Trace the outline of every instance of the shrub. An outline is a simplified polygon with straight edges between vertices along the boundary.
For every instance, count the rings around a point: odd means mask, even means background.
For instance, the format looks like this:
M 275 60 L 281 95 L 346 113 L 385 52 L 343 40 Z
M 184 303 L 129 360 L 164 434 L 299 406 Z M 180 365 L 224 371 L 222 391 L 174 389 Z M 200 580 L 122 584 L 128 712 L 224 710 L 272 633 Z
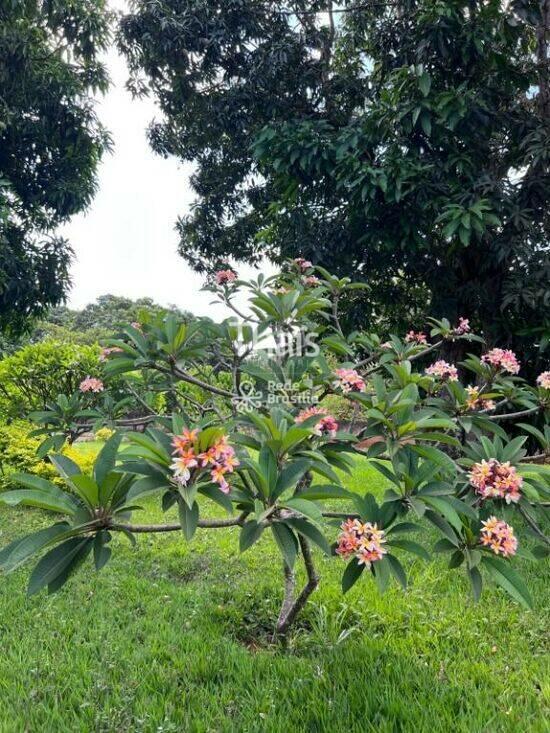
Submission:
M 103 427 L 95 431 L 95 439 L 106 442 L 114 434 L 115 430 L 105 427 Z
M 98 374 L 100 346 L 85 346 L 53 341 L 45 341 L 26 346 L 0 361 L 0 416 L 7 418 L 23 418 L 29 411 L 42 409 L 60 393 L 72 393 L 86 376 Z
M 42 438 L 29 435 L 35 427 L 32 423 L 21 420 L 16 420 L 9 424 L 0 424 L 0 490 L 14 488 L 14 483 L 10 477 L 14 472 L 24 472 L 53 481 L 59 485 L 63 483 L 56 470 L 48 459 L 42 459 L 37 456 L 37 451 Z M 83 473 L 90 473 L 94 457 L 83 455 L 73 446 L 64 446 L 62 453 L 78 464 Z
M 481 342 L 463 318 L 454 326 L 447 321 L 431 321 L 431 330 L 383 339 L 371 334 L 344 333 L 338 314 L 338 302 L 356 287 L 347 278 L 339 279 L 301 258 L 278 275 L 245 283 L 225 269 L 211 289 L 230 309 L 239 291 L 249 291 L 250 315 L 238 328 L 230 319 L 216 325 L 208 319 L 186 323 L 168 315 L 163 322 L 131 325 L 105 346 L 105 375 L 109 377 L 138 372 L 156 374 L 155 389 L 165 393 L 171 415 L 148 415 L 146 434 L 117 431 L 106 443 L 95 462 L 92 476 L 81 476 L 79 467 L 65 456 L 50 455 L 70 494 L 33 475 L 17 474 L 22 489 L 0 495 L 3 504 L 28 504 L 66 515 L 66 520 L 12 544 L 0 552 L 0 567 L 10 571 L 42 549 L 46 552 L 31 574 L 28 592 L 59 589 L 92 551 L 98 571 L 110 558 L 112 533 L 134 534 L 180 530 L 189 542 L 198 529 L 240 528 L 240 550 L 247 551 L 264 535 L 270 536 L 281 553 L 284 597 L 274 633 L 285 635 L 319 582 L 312 545 L 343 560 L 342 589 L 345 593 L 360 579 L 371 578 L 382 593 L 391 580 L 407 587 L 407 555 L 431 560 L 422 539 L 420 519 L 439 533 L 431 551 L 447 555 L 450 569 L 463 571 L 477 600 L 486 582 L 496 583 L 526 607 L 532 604 L 528 589 L 514 567 L 516 553 L 534 560 L 546 556 L 549 543 L 537 522 L 550 495 L 549 474 L 537 463 L 550 453 L 550 381 L 544 372 L 533 386 L 520 377 L 521 363 L 510 350 L 493 349 L 480 358 L 471 354 L 462 365 L 469 381 L 462 385 L 457 366 L 440 358 L 439 349 L 456 341 Z M 58 438 L 89 429 L 87 419 L 101 419 L 101 404 L 86 410 L 87 401 L 103 381 L 95 380 L 65 402 L 68 420 L 57 410 L 43 411 L 36 419 Z M 359 450 L 392 486 L 379 501 L 366 489 L 360 496 L 344 485 Z M 179 522 L 165 525 L 132 524 L 129 517 L 147 495 L 160 497 L 162 509 L 177 508 Z M 354 433 L 343 430 L 326 406 L 335 400 L 347 400 L 363 413 L 364 421 Z M 201 516 L 205 499 L 217 503 L 228 516 L 213 518 Z M 530 551 L 524 544 L 525 525 L 544 543 Z M 296 562 L 302 561 L 307 579 L 302 591 L 296 594 Z M 268 333 L 265 359 L 248 359 Z M 529 433 L 539 442 L 538 455 L 528 455 L 525 445 Z M 546 423 L 540 430 L 524 422 L 537 415 Z M 223 379 L 209 366 L 214 362 L 224 370 Z M 120 427 L 138 427 L 130 421 L 119 420 Z M 128 443 L 123 452 L 118 451 L 124 434 Z M 510 426 L 523 433 L 511 439 Z

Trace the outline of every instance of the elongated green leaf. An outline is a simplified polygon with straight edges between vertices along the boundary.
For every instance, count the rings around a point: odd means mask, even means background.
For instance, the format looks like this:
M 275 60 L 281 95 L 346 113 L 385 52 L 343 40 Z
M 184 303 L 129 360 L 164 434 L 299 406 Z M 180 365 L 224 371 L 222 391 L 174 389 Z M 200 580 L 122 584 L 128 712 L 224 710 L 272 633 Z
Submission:
M 52 526 L 18 539 L 11 543 L 0 552 L 0 568 L 6 572 L 10 572 L 20 566 L 36 553 L 57 537 L 67 531 L 71 526 L 66 522 L 62 522 Z
M 262 534 L 264 527 L 253 519 L 244 524 L 241 530 L 239 542 L 240 551 L 244 552 L 256 542 Z
M 117 432 L 108 439 L 96 459 L 94 465 L 94 477 L 99 487 L 103 483 L 108 473 L 114 470 L 118 451 L 122 438 L 122 433 Z
M 342 577 L 342 591 L 344 594 L 348 592 L 352 586 L 356 583 L 364 570 L 365 566 L 364 564 L 359 564 L 354 556 L 350 561 L 346 567 Z
M 424 547 L 417 543 L 411 540 L 405 539 L 392 539 L 387 542 L 389 546 L 398 548 L 417 555 L 423 559 L 430 560 L 430 556 Z
M 326 500 L 336 498 L 342 498 L 351 499 L 354 495 L 353 493 L 341 486 L 330 484 L 313 486 L 304 489 L 299 493 L 300 498 L 311 500 Z
M 105 531 L 101 531 L 96 534 L 93 547 L 95 568 L 98 573 L 105 565 L 106 565 L 110 558 L 112 553 L 111 548 L 107 546 L 106 542 L 108 541 L 109 533 Z
M 442 515 L 457 531 L 461 532 L 462 522 L 455 508 L 445 499 L 440 497 L 424 496 L 423 501 Z
M 126 499 L 126 504 L 167 489 L 169 486 L 168 482 L 164 479 L 146 476 L 135 481 L 127 492 Z
M 69 578 L 85 560 L 93 546 L 94 539 L 90 537 L 86 539 L 81 547 L 72 558 L 65 568 L 50 582 L 48 584 L 48 594 L 51 594 L 57 591 L 66 583 Z
M 495 582 L 499 585 L 511 596 L 521 604 L 527 608 L 532 608 L 532 599 L 528 589 L 523 580 L 506 562 L 498 558 L 488 557 L 484 557 L 482 562 Z
M 199 507 L 195 501 L 191 508 L 190 508 L 184 500 L 180 498 L 178 501 L 178 506 L 180 522 L 182 527 L 183 534 L 188 541 L 192 539 L 196 531 L 199 517 Z
M 407 587 L 407 579 L 405 571 L 403 567 L 398 558 L 393 555 L 389 554 L 386 557 L 391 572 L 402 587 L 405 591 Z
M 298 497 L 293 497 L 285 501 L 283 505 L 292 510 L 296 511 L 315 522 L 320 524 L 322 521 L 322 514 L 320 509 L 311 501 L 303 498 L 300 494 Z
M 289 463 L 281 472 L 278 477 L 274 491 L 272 493 L 272 498 L 275 499 L 279 497 L 284 491 L 296 485 L 299 480 L 305 473 L 310 465 L 310 461 L 306 459 L 299 459 Z
M 471 567 L 473 568 L 468 568 L 467 572 L 471 585 L 474 599 L 477 603 L 481 595 L 482 589 L 482 577 L 477 567 Z
M 39 592 L 42 588 L 51 583 L 67 568 L 78 554 L 86 545 L 92 541 L 91 538 L 73 537 L 58 545 L 43 556 L 33 571 L 30 577 L 27 592 L 29 596 Z
M 459 541 L 455 532 L 451 526 L 443 517 L 431 510 L 425 512 L 425 517 L 444 534 L 446 538 L 450 540 L 455 546 L 459 546 Z
M 276 542 L 286 562 L 290 568 L 293 568 L 296 559 L 298 548 L 298 544 L 295 535 L 289 527 L 279 521 L 271 525 L 272 532 Z
M 302 535 L 316 544 L 326 555 L 330 556 L 331 552 L 331 547 L 327 540 L 317 527 L 305 519 L 298 518 L 286 519 L 286 523 Z
M 10 491 L 0 494 L 0 503 L 12 506 L 20 504 L 39 508 L 63 514 L 75 515 L 77 509 L 68 496 L 60 490 L 60 494 L 58 495 L 43 491 L 22 489 L 18 490 Z
M 99 499 L 99 487 L 92 477 L 85 474 L 73 475 L 70 482 L 78 488 L 79 495 L 85 498 L 86 502 L 92 506 L 98 505 Z
M 373 572 L 378 589 L 381 594 L 383 594 L 387 588 L 390 577 L 391 567 L 386 557 L 384 557 L 372 563 Z

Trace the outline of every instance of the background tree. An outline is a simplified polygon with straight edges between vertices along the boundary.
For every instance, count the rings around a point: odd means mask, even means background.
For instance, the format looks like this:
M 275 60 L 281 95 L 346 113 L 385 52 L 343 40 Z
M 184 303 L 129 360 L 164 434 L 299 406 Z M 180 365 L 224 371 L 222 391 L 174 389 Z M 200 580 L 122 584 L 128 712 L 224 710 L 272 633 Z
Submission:
M 109 146 L 109 137 L 97 118 L 90 94 L 105 91 L 108 85 L 108 75 L 97 55 L 108 46 L 110 14 L 104 0 L 11 0 L 0 5 L 0 329 L 14 333 L 22 330 L 30 317 L 42 314 L 45 308 L 61 302 L 69 283 L 70 246 L 66 240 L 52 234 L 55 228 L 90 203 L 96 188 L 96 170 L 102 154 Z
M 548 154 L 550 140 L 548 106 L 548 1 L 507 3 L 458 0 L 385 2 L 290 2 L 286 7 L 271 2 L 186 2 L 166 0 L 154 3 L 135 1 L 133 12 L 121 21 L 119 40 L 132 69 L 131 86 L 138 93 L 151 91 L 159 101 L 166 119 L 150 128 L 150 141 L 157 152 L 199 162 L 192 183 L 199 197 L 191 216 L 179 222 L 182 255 L 196 267 L 231 256 L 244 259 L 300 254 L 340 274 L 353 273 L 371 284 L 368 300 L 354 316 L 375 316 L 395 328 L 412 318 L 422 321 L 426 315 L 473 318 L 490 340 L 527 330 L 538 338 L 545 329 L 541 313 L 548 304 L 550 273 L 548 250 Z M 258 169 L 248 143 L 255 138 Z

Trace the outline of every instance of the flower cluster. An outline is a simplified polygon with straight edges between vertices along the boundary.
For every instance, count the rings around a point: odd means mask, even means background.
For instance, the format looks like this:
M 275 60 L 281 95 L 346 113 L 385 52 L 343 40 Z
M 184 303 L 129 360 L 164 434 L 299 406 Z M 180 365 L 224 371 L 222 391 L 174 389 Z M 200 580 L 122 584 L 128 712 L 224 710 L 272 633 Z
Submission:
M 99 393 L 104 390 L 104 384 L 100 379 L 87 376 L 80 384 L 79 387 L 80 391 L 84 393 L 88 392 Z
M 518 544 L 517 538 L 515 537 L 513 528 L 502 520 L 498 520 L 495 516 L 491 516 L 488 520 L 482 522 L 483 526 L 480 533 L 480 541 L 482 545 L 488 547 L 496 554 L 500 554 L 505 557 L 509 557 L 515 555 L 517 550 Z
M 102 362 L 106 361 L 111 354 L 118 353 L 122 353 L 123 349 L 119 347 L 103 347 L 100 352 L 99 359 Z
M 536 380 L 537 385 L 545 389 L 550 389 L 550 371 L 545 371 L 538 376 Z
M 355 392 L 364 392 L 366 388 L 365 382 L 355 369 L 341 368 L 335 371 L 337 378 L 334 384 L 335 387 L 341 388 L 344 393 Z
M 217 285 L 225 285 L 233 282 L 237 279 L 237 275 L 234 271 L 230 269 L 220 270 L 215 273 L 215 278 Z
M 297 258 L 296 257 L 293 261 L 296 266 L 303 272 L 305 272 L 313 267 L 313 266 L 312 262 L 301 257 Z
M 327 414 L 320 408 L 315 406 L 307 408 L 300 412 L 294 421 L 299 424 L 312 417 L 316 416 L 320 416 L 320 420 L 315 424 L 313 429 L 316 434 L 320 436 L 325 436 L 334 437 L 338 429 L 338 423 L 335 418 Z
M 426 369 L 426 374 L 439 378 L 443 380 L 456 381 L 458 380 L 458 375 L 456 367 L 443 360 L 438 360 Z
M 230 488 L 225 478 L 226 474 L 231 473 L 239 463 L 234 450 L 227 442 L 227 436 L 223 435 L 207 450 L 199 453 L 198 444 L 199 429 L 189 430 L 185 429 L 182 434 L 174 437 L 172 442 L 174 459 L 171 465 L 176 481 L 184 486 L 190 481 L 192 469 L 203 470 L 209 468 L 212 481 L 218 484 L 222 492 L 229 493 Z
M 483 397 L 480 393 L 479 388 L 472 386 L 467 386 L 466 389 L 468 396 L 466 403 L 467 410 L 492 410 L 495 406 L 494 400 Z
M 377 524 L 363 523 L 358 520 L 349 518 L 341 524 L 342 533 L 338 536 L 336 553 L 345 559 L 355 556 L 359 564 L 364 564 L 366 568 L 370 568 L 372 563 L 380 560 L 387 551 L 381 546 L 386 542 L 384 530 L 378 529 Z
M 314 275 L 310 275 L 302 278 L 302 282 L 304 286 L 309 287 L 314 287 L 319 286 L 321 282 L 319 278 Z
M 405 341 L 409 343 L 414 343 L 420 345 L 427 345 L 427 336 L 422 332 L 416 332 L 412 330 L 407 333 L 405 337 Z
M 135 321 L 130 324 L 134 329 L 135 329 L 141 332 L 143 332 L 142 325 L 140 322 Z
M 520 369 L 520 365 L 514 352 L 510 350 L 506 350 L 498 348 L 493 348 L 481 357 L 481 361 L 485 363 L 512 374 L 517 374 Z
M 479 495 L 484 499 L 495 498 L 504 499 L 508 504 L 512 502 L 517 503 L 521 496 L 520 491 L 523 481 L 522 477 L 517 474 L 516 468 L 508 462 L 502 463 L 493 458 L 488 461 L 483 460 L 479 463 L 475 463 L 472 467 L 469 474 L 469 479 L 471 484 Z
M 455 334 L 462 335 L 470 332 L 471 329 L 469 323 L 469 319 L 464 318 L 460 317 L 457 325 L 454 330 Z

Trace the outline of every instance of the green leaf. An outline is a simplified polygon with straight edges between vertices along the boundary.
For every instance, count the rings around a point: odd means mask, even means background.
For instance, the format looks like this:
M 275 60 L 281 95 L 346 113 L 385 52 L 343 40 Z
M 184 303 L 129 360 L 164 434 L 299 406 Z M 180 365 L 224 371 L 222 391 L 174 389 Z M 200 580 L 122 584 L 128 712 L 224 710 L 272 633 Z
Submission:
M 14 506 L 20 504 L 31 506 L 63 514 L 74 515 L 78 508 L 71 501 L 69 496 L 60 490 L 58 495 L 43 491 L 23 489 L 5 492 L 0 495 L 0 502 L 9 506 Z
M 293 568 L 296 558 L 298 550 L 298 544 L 295 535 L 289 527 L 279 521 L 270 525 L 276 542 L 286 562 L 290 568 Z
M 380 593 L 383 594 L 386 590 L 388 586 L 391 574 L 391 570 L 390 565 L 385 556 L 378 560 L 372 563 L 372 569 L 376 584 Z
M 53 583 L 58 576 L 63 573 L 65 569 L 69 567 L 74 559 L 78 557 L 80 552 L 88 546 L 91 547 L 92 538 L 73 537 L 67 540 L 54 548 L 44 555 L 34 569 L 30 577 L 27 592 L 29 596 L 34 595 L 47 585 Z
M 240 552 L 244 552 L 258 540 L 263 532 L 264 526 L 252 519 L 244 524 L 241 530 L 239 541 Z
M 109 538 L 109 533 L 103 530 L 96 534 L 93 547 L 94 555 L 94 560 L 96 571 L 98 572 L 106 565 L 110 558 L 112 553 L 111 548 L 105 545 Z
M 199 509 L 198 505 L 195 501 L 190 509 L 187 503 L 182 499 L 178 499 L 179 518 L 183 533 L 187 541 L 192 539 L 196 531 L 199 517 Z
M 134 482 L 127 492 L 125 503 L 133 502 L 137 499 L 154 494 L 169 487 L 168 483 L 164 478 L 164 482 L 161 478 L 145 476 Z
M 430 510 L 425 512 L 425 517 L 443 533 L 447 539 L 456 546 L 459 546 L 459 541 L 455 532 L 449 523 L 438 514 Z
M 529 591 L 522 578 L 504 561 L 498 558 L 484 557 L 483 562 L 494 581 L 499 585 L 511 596 L 520 603 L 527 608 L 532 608 L 532 600 Z
M 305 499 L 300 495 L 298 497 L 294 497 L 287 500 L 283 503 L 283 506 L 300 513 L 314 522 L 318 523 L 322 523 L 322 515 L 321 511 L 312 501 Z
M 398 558 L 393 555 L 389 554 L 386 557 L 388 562 L 390 570 L 403 589 L 406 590 L 407 586 L 407 579 L 405 571 Z
M 300 491 L 300 498 L 311 500 L 324 500 L 338 498 L 352 499 L 353 493 L 343 487 L 336 485 L 327 484 L 325 485 L 311 486 Z
M 99 491 L 98 486 L 92 477 L 85 474 L 80 474 L 72 477 L 71 482 L 78 490 L 78 494 L 84 498 L 86 502 L 92 506 L 97 506 L 99 499 Z
M 428 73 L 424 72 L 419 78 L 418 82 L 420 90 L 424 97 L 428 96 L 431 86 L 431 78 Z M 430 133 L 425 133 L 428 134 Z
M 440 497 L 424 496 L 423 501 L 438 512 L 460 533 L 462 526 L 462 521 L 456 510 L 447 500 Z
M 347 565 L 342 577 L 342 591 L 345 595 L 357 581 L 361 575 L 365 568 L 365 564 L 359 564 L 355 556 Z
M 288 464 L 281 472 L 277 480 L 275 488 L 272 494 L 273 500 L 277 498 L 287 489 L 295 486 L 299 480 L 305 473 L 309 467 L 310 463 L 309 459 L 299 459 Z
M 316 544 L 326 555 L 331 556 L 331 547 L 327 540 L 317 527 L 304 519 L 298 518 L 286 519 L 286 523 L 301 534 Z
M 482 577 L 477 567 L 473 567 L 466 570 L 472 587 L 473 596 L 475 601 L 477 602 L 481 596 L 482 588 Z
M 65 533 L 71 526 L 66 522 L 62 522 L 28 535 L 11 543 L 0 551 L 0 568 L 6 572 L 10 572 L 25 563 L 29 558 L 48 544 L 58 536 Z
M 388 546 L 399 548 L 411 553 L 415 554 L 425 560 L 430 560 L 430 556 L 424 547 L 417 543 L 411 540 L 405 539 L 392 539 L 387 542 Z
M 114 470 L 118 451 L 122 438 L 122 433 L 117 432 L 109 438 L 96 458 L 94 465 L 94 476 L 96 481 L 99 486 L 103 483 L 108 473 Z

